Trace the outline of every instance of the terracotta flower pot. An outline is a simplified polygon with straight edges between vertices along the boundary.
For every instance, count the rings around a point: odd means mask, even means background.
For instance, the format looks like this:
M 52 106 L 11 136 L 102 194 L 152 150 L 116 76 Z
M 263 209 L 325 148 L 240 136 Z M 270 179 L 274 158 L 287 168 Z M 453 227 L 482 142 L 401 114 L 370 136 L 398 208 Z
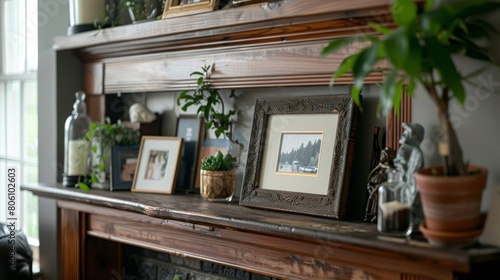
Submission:
M 225 171 L 214 171 L 200 170 L 200 181 L 201 179 L 200 192 L 201 196 L 206 200 L 211 201 L 231 201 L 234 193 L 235 187 L 235 170 Z
M 470 232 L 477 231 L 482 225 L 481 223 L 482 219 L 480 210 L 483 191 L 485 187 L 488 173 L 486 168 L 475 166 L 469 166 L 470 175 L 466 176 L 453 176 L 449 177 L 433 175 L 431 170 L 435 169 L 439 172 L 442 172 L 442 167 L 433 167 L 421 169 L 414 174 L 418 191 L 420 192 L 425 220 L 426 229 L 430 231 L 449 232 Z

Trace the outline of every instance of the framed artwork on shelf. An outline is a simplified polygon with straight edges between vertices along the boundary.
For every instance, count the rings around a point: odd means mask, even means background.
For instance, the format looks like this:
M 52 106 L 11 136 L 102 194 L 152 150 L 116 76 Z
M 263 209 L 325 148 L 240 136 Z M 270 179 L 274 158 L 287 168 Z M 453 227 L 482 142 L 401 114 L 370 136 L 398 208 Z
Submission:
M 218 4 L 219 0 L 167 0 L 165 4 L 164 10 L 163 12 L 162 19 L 180 16 L 199 13 L 207 12 L 215 10 Z
M 176 137 L 183 137 L 183 145 L 181 153 L 181 156 L 175 190 L 188 192 L 192 191 L 195 187 L 196 171 L 198 155 L 202 144 L 205 138 L 205 123 L 203 118 L 199 118 L 195 115 L 180 115 L 177 120 L 176 133 Z
M 243 185 L 240 200 L 241 205 L 343 219 L 348 211 L 347 200 L 354 149 L 358 110 L 350 95 L 319 95 L 303 97 L 282 97 L 260 98 L 256 102 Z
M 133 182 L 134 176 L 136 169 L 138 158 L 139 146 L 115 146 L 112 150 L 111 178 L 110 183 L 110 191 L 125 190 L 130 190 Z
M 132 191 L 137 192 L 145 192 L 170 194 L 174 192 L 177 172 L 183 140 L 181 137 L 153 136 L 143 136 L 141 142 L 136 171 L 133 182 Z

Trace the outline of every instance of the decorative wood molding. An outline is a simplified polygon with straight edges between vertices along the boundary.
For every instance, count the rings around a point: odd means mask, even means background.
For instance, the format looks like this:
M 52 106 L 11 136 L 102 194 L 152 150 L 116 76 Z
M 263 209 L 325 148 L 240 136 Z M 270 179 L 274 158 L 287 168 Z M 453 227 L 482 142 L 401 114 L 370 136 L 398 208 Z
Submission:
M 497 268 L 500 252 L 499 248 L 477 245 L 470 248 L 434 248 L 424 241 L 399 239 L 379 235 L 374 224 L 358 222 L 350 222 L 314 217 L 304 219 L 303 215 L 247 208 L 233 203 L 212 203 L 204 201 L 197 195 L 164 195 L 124 192 L 112 192 L 99 190 L 83 191 L 73 188 L 64 188 L 59 185 L 23 185 L 20 189 L 30 191 L 39 196 L 57 199 L 61 217 L 60 224 L 62 276 L 72 279 L 94 279 L 95 275 L 107 275 L 113 271 L 120 271 L 121 244 L 128 244 L 171 254 L 204 260 L 284 279 L 356 279 L 360 278 L 388 279 L 452 279 L 455 273 L 476 279 L 482 279 Z M 102 274 L 93 271 L 96 266 Z

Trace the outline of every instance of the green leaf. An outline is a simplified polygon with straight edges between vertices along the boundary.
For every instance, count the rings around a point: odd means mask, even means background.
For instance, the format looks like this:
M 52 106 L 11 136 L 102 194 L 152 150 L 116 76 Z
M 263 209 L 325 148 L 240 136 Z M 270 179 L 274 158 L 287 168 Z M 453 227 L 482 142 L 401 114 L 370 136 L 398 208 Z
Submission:
M 403 83 L 402 81 L 398 81 L 395 86 L 395 93 L 393 99 L 393 104 L 394 112 L 395 112 L 398 117 L 400 113 L 401 98 L 403 93 L 403 87 L 404 89 Z
M 379 105 L 380 105 L 379 110 L 381 110 L 384 116 L 388 116 L 387 115 L 393 107 L 394 101 L 394 97 L 396 93 L 396 81 L 398 70 L 394 68 L 389 71 L 383 83 L 382 88 L 383 94 L 381 95 Z
M 205 78 L 201 77 L 197 79 L 197 85 L 200 85 L 198 86 L 203 85 L 204 81 L 204 79 Z
M 406 93 L 407 95 L 412 96 L 415 90 L 417 85 L 415 79 L 411 78 L 408 84 L 406 89 Z
M 78 188 L 79 188 L 84 191 L 89 191 L 90 189 L 88 185 L 82 182 L 78 182 L 77 184 Z
M 376 31 L 382 34 L 387 34 L 391 32 L 393 30 L 388 28 L 387 28 L 379 24 L 372 22 L 368 22 L 368 26 L 369 26 Z
M 197 71 L 193 72 L 189 75 L 191 76 L 196 75 L 203 76 L 205 75 L 201 72 Z
M 435 0 L 427 0 L 425 3 L 424 9 L 425 11 L 429 11 L 434 8 L 434 6 Z
M 334 74 L 331 85 L 333 85 L 333 80 L 336 80 L 347 72 L 348 72 L 352 71 L 354 64 L 359 55 L 360 54 L 356 53 L 347 57 L 342 61 L 337 70 Z
M 409 59 L 410 47 L 409 41 L 406 35 L 406 29 L 400 28 L 391 33 L 384 42 L 385 48 L 387 51 L 387 56 L 392 64 L 396 67 L 402 69 L 404 68 L 406 63 L 407 59 Z
M 421 71 L 421 67 L 423 60 L 423 51 L 421 46 L 419 40 L 414 33 L 408 34 L 409 52 L 408 56 L 404 64 L 403 69 L 412 77 L 416 77 L 420 76 Z
M 362 87 L 351 86 L 351 94 L 353 98 L 355 105 L 357 105 L 361 112 L 363 111 L 362 105 L 361 102 L 361 95 Z
M 358 88 L 362 87 L 364 79 L 372 70 L 373 64 L 378 60 L 378 56 L 380 44 L 379 42 L 374 42 L 371 46 L 364 49 L 359 53 L 359 56 L 354 63 L 353 68 L 354 82 L 354 86 Z
M 333 52 L 337 51 L 341 48 L 353 43 L 357 41 L 365 41 L 369 38 L 365 35 L 361 35 L 363 36 L 358 36 L 350 37 L 334 40 L 328 43 L 323 49 L 321 53 L 322 56 L 325 56 Z
M 187 111 L 188 108 L 193 105 L 197 103 L 195 102 L 187 102 L 180 108 L 184 111 Z
M 440 42 L 436 38 L 432 37 L 427 39 L 426 50 L 430 56 L 433 61 L 434 65 L 438 72 L 445 86 L 449 88 L 453 93 L 454 96 L 458 99 L 459 103 L 463 105 L 465 100 L 465 92 L 461 80 L 461 76 L 457 71 L 449 52 L 447 51 L 447 47 Z
M 391 5 L 391 11 L 392 17 L 395 23 L 400 26 L 404 26 L 408 25 L 414 20 L 415 20 L 417 14 L 417 10 L 416 5 L 413 0 L 396 0 L 393 3 L 392 7 Z
M 469 30 L 471 29 L 478 30 L 482 30 L 481 32 L 493 34 L 498 35 L 499 33 L 498 29 L 494 26 L 488 22 L 480 19 L 474 18 L 468 18 L 466 19 L 466 23 L 467 25 Z M 475 31 L 470 31 L 473 32 Z
M 469 0 L 467 1 L 462 1 L 446 2 L 441 4 L 440 9 L 445 10 L 454 18 L 464 18 L 484 14 L 488 12 L 492 11 L 500 7 L 500 2 L 494 2 L 487 0 Z

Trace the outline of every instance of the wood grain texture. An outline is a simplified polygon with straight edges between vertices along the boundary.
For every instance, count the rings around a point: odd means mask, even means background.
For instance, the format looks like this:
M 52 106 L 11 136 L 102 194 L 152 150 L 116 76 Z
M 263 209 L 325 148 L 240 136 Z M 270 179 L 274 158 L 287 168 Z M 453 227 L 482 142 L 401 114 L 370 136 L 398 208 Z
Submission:
M 241 205 L 273 209 L 344 219 L 348 216 L 348 207 L 347 202 L 350 185 L 351 168 L 353 156 L 355 135 L 358 112 L 350 95 L 326 95 L 311 97 L 286 97 L 261 98 L 256 101 L 250 141 L 248 151 L 246 168 L 244 178 L 243 188 L 240 199 Z M 266 141 L 266 133 L 272 131 L 268 126 L 268 120 L 270 116 L 289 114 L 338 114 L 338 122 L 332 158 L 332 165 L 329 177 L 327 195 L 322 195 L 261 189 L 259 187 L 261 168 Z
M 308 1 L 296 0 L 287 0 L 278 4 L 264 5 L 252 5 L 233 9 L 221 10 L 213 12 L 149 22 L 103 29 L 98 35 L 95 31 L 86 32 L 70 36 L 61 36 L 55 38 L 53 46 L 54 50 L 79 49 L 94 46 L 104 49 L 108 47 L 112 48 L 115 44 L 125 41 L 130 41 L 129 45 L 136 44 L 147 44 L 157 41 L 171 41 L 167 36 L 173 36 L 193 38 L 225 34 L 218 29 L 227 29 L 230 33 L 261 29 L 263 24 L 269 29 L 269 23 L 276 28 L 283 28 L 297 22 L 301 23 L 314 21 L 318 21 L 318 15 L 325 19 L 343 19 L 347 21 L 353 21 L 357 18 L 369 17 L 374 18 L 380 23 L 390 21 L 389 2 L 382 0 L 371 1 L 367 0 L 353 0 L 348 2 L 339 0 L 312 0 Z
M 306 1 L 289 0 L 267 5 L 254 5 L 184 17 L 104 29 L 97 36 L 92 32 L 57 38 L 54 49 L 61 51 L 71 47 L 92 71 L 86 71 L 86 87 L 93 92 L 100 92 L 102 80 L 104 93 L 129 92 L 148 92 L 177 90 L 195 87 L 196 81 L 189 75 L 204 65 L 214 65 L 214 71 L 211 77 L 211 86 L 215 88 L 238 88 L 328 85 L 333 74 L 343 59 L 365 44 L 357 42 L 334 54 L 322 57 L 321 50 L 332 39 L 363 34 L 375 34 L 366 24 L 371 21 L 387 26 L 392 26 L 388 5 L 385 1 L 366 1 L 356 0 L 348 5 L 343 1 Z M 382 73 L 375 73 L 366 79 L 366 83 L 382 82 Z M 337 84 L 352 84 L 352 78 L 346 75 Z M 387 64 L 381 63 L 380 68 L 387 68 Z M 103 64 L 104 73 L 98 71 Z
M 466 275 L 472 272 L 477 273 L 494 270 L 496 265 L 500 263 L 500 248 L 477 245 L 469 248 L 434 248 L 416 235 L 409 243 L 401 239 L 384 237 L 378 234 L 375 225 L 361 222 L 350 222 L 304 215 L 250 208 L 231 203 L 211 203 L 203 201 L 199 195 L 160 195 L 140 193 L 100 191 L 94 190 L 86 192 L 71 188 L 64 188 L 59 185 L 22 185 L 21 189 L 31 191 L 36 195 L 59 199 L 59 205 L 68 213 L 77 212 L 109 217 L 93 220 L 88 227 L 94 236 L 112 239 L 118 242 L 154 249 L 161 239 L 168 239 L 168 234 L 163 234 L 164 226 L 173 232 L 180 230 L 182 235 L 186 232 L 196 231 L 203 235 L 223 236 L 234 240 L 233 248 L 245 248 L 251 251 L 263 247 L 270 256 L 281 256 L 280 261 L 290 258 L 307 258 L 307 263 L 318 264 L 311 256 L 318 244 L 328 244 L 318 247 L 319 252 L 333 252 L 326 259 L 329 266 L 337 263 L 360 270 L 360 263 L 366 263 L 362 270 L 378 275 L 375 268 L 389 266 L 389 271 L 405 271 L 411 275 L 419 275 L 437 279 L 450 279 L 444 276 L 453 272 Z M 161 250 L 212 260 L 212 250 L 205 251 L 201 248 L 194 248 L 179 242 Z M 259 271 L 258 264 L 247 265 L 250 271 Z M 125 230 L 115 232 L 114 220 Z M 222 257 L 215 262 L 222 263 L 231 261 Z M 285 249 L 290 254 L 283 258 Z M 133 225 L 133 229 L 126 229 L 129 224 Z M 149 226 L 155 234 L 149 234 Z M 245 264 L 231 263 L 236 266 Z M 298 272 L 289 267 L 289 271 Z M 357 263 L 357 259 L 363 260 Z
M 62 208 L 59 210 L 60 220 L 60 245 L 59 243 L 60 251 L 60 279 L 74 279 L 76 280 L 83 279 L 82 259 L 84 252 L 83 246 L 84 231 L 82 235 L 84 228 L 84 219 L 80 216 L 82 215 L 79 211 Z
M 122 279 L 123 274 L 122 273 L 122 252 L 121 243 L 111 242 L 105 239 L 99 238 L 89 235 L 85 232 L 86 237 L 85 248 L 85 254 L 84 259 L 85 263 L 85 275 L 84 279 L 92 280 L 105 279 Z
M 402 270 L 408 275 L 419 275 L 423 279 L 431 275 L 437 279 L 451 279 L 451 272 L 438 268 L 429 268 L 426 263 L 410 262 L 400 254 L 381 254 L 380 250 L 368 250 L 354 246 L 346 246 L 339 243 L 317 240 L 306 240 L 284 239 L 251 232 L 244 232 L 215 227 L 206 227 L 192 224 L 146 217 L 136 214 L 129 214 L 119 211 L 83 205 L 65 203 L 66 207 L 80 208 L 80 211 L 90 212 L 89 221 L 89 234 L 98 237 L 180 256 L 200 259 L 280 278 L 290 279 L 398 279 Z M 422 273 L 423 268 L 426 272 Z

